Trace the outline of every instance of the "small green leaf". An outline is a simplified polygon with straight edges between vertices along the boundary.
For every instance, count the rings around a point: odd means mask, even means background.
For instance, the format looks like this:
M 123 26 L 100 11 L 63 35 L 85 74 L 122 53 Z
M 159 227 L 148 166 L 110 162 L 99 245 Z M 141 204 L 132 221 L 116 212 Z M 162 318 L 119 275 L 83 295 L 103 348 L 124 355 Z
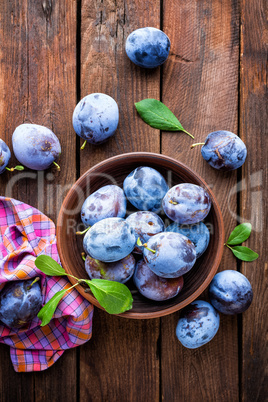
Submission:
M 258 254 L 249 248 L 248 247 L 240 246 L 233 246 L 235 247 L 230 247 L 230 248 L 235 256 L 239 259 L 243 261 L 247 261 L 248 262 L 256 260 L 259 256 Z
M 252 226 L 251 225 L 250 223 L 243 223 L 239 225 L 231 232 L 231 233 L 227 241 L 227 244 L 231 245 L 235 245 L 240 244 L 244 241 L 248 239 L 250 235 Z
M 55 311 L 61 299 L 64 295 L 69 289 L 63 289 L 55 294 L 43 307 L 39 312 L 37 316 L 42 321 L 41 326 L 44 326 L 48 324 L 52 318 Z
M 186 131 L 181 124 L 174 114 L 170 110 L 170 109 L 161 102 L 155 99 L 149 99 L 145 99 L 139 102 L 135 103 L 135 106 L 141 118 L 148 124 L 152 127 L 162 130 L 169 131 L 182 131 L 194 138 L 191 134 Z
M 121 283 L 113 281 L 101 279 L 94 279 L 90 280 L 85 280 L 92 292 L 95 297 L 103 308 L 110 314 L 119 314 L 131 309 L 133 300 L 131 293 L 127 286 Z
M 66 271 L 52 258 L 49 256 L 45 255 L 41 255 L 36 258 L 35 263 L 36 267 L 41 271 L 47 275 L 50 276 L 63 276 L 67 275 Z

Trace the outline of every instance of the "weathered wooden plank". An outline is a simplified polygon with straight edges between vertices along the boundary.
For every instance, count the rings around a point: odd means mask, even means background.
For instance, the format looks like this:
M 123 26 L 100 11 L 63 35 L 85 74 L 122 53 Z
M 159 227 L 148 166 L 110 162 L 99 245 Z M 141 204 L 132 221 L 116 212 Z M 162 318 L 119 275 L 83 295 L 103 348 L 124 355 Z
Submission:
M 239 11 L 237 3 L 229 0 L 219 1 L 177 1 L 163 0 L 163 29 L 171 39 L 171 54 L 163 68 L 162 91 L 162 100 L 177 116 L 186 130 L 194 134 L 195 140 L 182 133 L 162 133 L 162 152 L 186 164 L 201 175 L 213 190 L 222 209 L 226 234 L 236 225 L 236 172 L 224 174 L 213 169 L 203 160 L 199 149 L 190 150 L 190 145 L 194 142 L 202 142 L 209 132 L 222 129 L 238 132 L 238 82 L 239 60 Z M 197 350 L 188 350 L 179 344 L 174 334 L 179 314 L 161 319 L 161 337 L 162 341 L 161 360 L 162 400 L 190 401 L 203 400 L 224 401 L 228 400 L 237 401 L 239 397 L 239 387 L 237 329 L 236 318 L 221 316 L 221 324 L 218 334 L 210 343 Z M 236 269 L 235 259 L 226 248 L 221 264 L 220 269 Z M 206 293 L 198 298 L 208 298 Z
M 18 181 L 11 186 L 10 180 L 11 174 L 1 177 L 1 193 L 12 196 L 40 209 L 55 221 L 66 190 L 65 186 L 74 183 L 76 176 L 76 160 L 75 149 L 76 137 L 73 131 L 71 119 L 76 102 L 76 1 L 68 2 L 68 5 L 46 0 L 37 2 L 32 0 L 12 2 L 1 2 L 1 28 L 0 32 L 2 49 L 1 60 L 1 112 L 0 125 L 5 138 L 11 147 L 11 134 L 20 123 L 29 122 L 45 125 L 53 130 L 59 138 L 62 146 L 62 155 L 60 159 L 61 170 L 59 174 L 53 167 L 45 172 L 37 172 L 26 169 L 21 175 L 17 174 Z M 66 352 L 56 366 L 43 373 L 22 375 L 18 381 L 18 375 L 5 368 L 4 364 L 0 366 L 3 391 L 10 400 L 20 400 L 16 393 L 23 395 L 30 400 L 35 385 L 33 400 L 40 400 L 56 399 L 60 395 L 65 401 L 74 400 L 77 391 L 76 370 L 76 350 Z M 6 385 L 18 382 L 19 386 L 13 387 Z
M 157 338 L 159 333 L 158 324 L 159 319 L 134 321 L 117 317 L 107 317 L 107 314 L 99 310 L 95 310 L 95 314 L 93 328 L 94 333 L 91 342 L 80 347 L 80 396 L 81 400 L 99 401 L 159 401 L 159 359 L 157 345 Z
M 76 157 L 75 150 L 76 138 L 72 126 L 72 113 L 76 103 L 76 2 L 61 3 L 48 1 L 37 3 L 33 0 L 29 0 L 28 25 L 29 49 L 29 102 L 28 115 L 39 123 L 49 127 L 58 135 L 62 148 L 62 155 L 59 161 L 62 170 L 58 173 L 53 168 L 45 173 L 44 188 L 44 210 L 56 223 L 56 218 L 67 189 L 76 180 Z M 39 373 L 35 376 L 35 392 L 36 400 L 46 400 L 51 398 L 56 400 L 59 396 L 66 401 L 75 401 L 77 391 L 76 350 L 72 350 L 65 353 L 59 362 L 47 372 Z
M 34 376 L 29 377 L 28 373 L 15 373 L 11 362 L 10 357 L 9 349 L 6 345 L 0 344 L 0 354 L 1 358 L 0 373 L 0 402 L 8 402 L 12 400 L 22 402 L 26 400 L 30 401 L 34 401 Z
M 137 1 L 133 2 L 120 0 L 120 1 L 109 0 L 105 2 L 97 1 L 94 4 L 90 1 L 84 1 L 82 5 L 81 60 L 81 97 L 94 92 L 103 92 L 113 97 L 119 105 L 119 126 L 115 136 L 106 143 L 98 146 L 87 145 L 85 149 L 81 154 L 81 167 L 83 171 L 103 159 L 120 153 L 145 150 L 155 152 L 159 152 L 159 134 L 157 130 L 153 130 L 142 122 L 138 117 L 134 106 L 135 102 L 147 97 L 159 98 L 159 90 L 160 69 L 152 70 L 141 69 L 133 64 L 128 58 L 124 49 L 125 40 L 130 32 L 137 28 L 144 26 L 159 26 L 160 18 L 160 7 L 159 2 L 153 3 L 149 0 L 145 2 Z
M 27 12 L 27 5 L 22 1 L 20 5 L 1 1 L 0 16 L 0 39 L 1 43 L 0 54 L 0 85 L 1 91 L 0 114 L 0 124 L 1 132 L 0 136 L 8 145 L 11 149 L 11 137 L 17 121 L 23 120 L 27 92 L 26 87 L 27 67 L 25 51 L 26 37 L 27 33 L 25 24 Z M 25 398 L 34 399 L 34 378 L 25 374 L 22 375 L 15 373 L 10 360 L 9 347 L 5 345 L 0 345 L 1 362 L 0 367 L 0 400 L 4 402 L 12 400 L 22 401 Z M 13 175 L 8 172 L 4 172 L 0 177 L 0 194 L 4 195 L 6 186 Z
M 240 101 L 240 125 L 241 137 L 247 146 L 248 152 L 247 160 L 243 167 L 240 185 L 241 193 L 241 219 L 252 223 L 252 233 L 249 240 L 245 244 L 260 254 L 259 259 L 254 262 L 242 264 L 241 271 L 248 278 L 252 285 L 254 297 L 250 309 L 242 315 L 242 334 L 241 401 L 263 401 L 267 399 L 268 390 L 267 381 L 267 350 L 266 345 L 267 323 L 267 240 L 267 222 L 266 218 L 267 208 L 267 128 L 267 47 L 265 41 L 265 32 L 267 32 L 267 22 L 265 16 L 265 1 L 260 0 L 252 2 L 243 1 L 241 3 L 241 38 Z
M 141 69 L 132 64 L 125 54 L 124 43 L 128 34 L 135 29 L 145 26 L 154 26 L 159 27 L 160 19 L 160 2 L 148 1 L 104 1 L 99 0 L 95 2 L 84 0 L 82 6 L 81 57 L 81 97 L 94 92 L 102 92 L 111 96 L 118 102 L 120 114 L 118 129 L 114 137 L 105 144 L 96 147 L 88 145 L 80 154 L 81 173 L 98 162 L 108 157 L 121 153 L 133 151 L 145 151 L 160 152 L 160 133 L 144 124 L 137 115 L 134 106 L 134 102 L 150 97 L 159 98 L 160 94 L 160 69 L 149 71 Z M 148 400 L 153 401 L 159 399 L 159 362 L 157 354 L 157 341 L 159 333 L 159 319 L 148 321 L 129 320 L 109 316 L 105 313 L 96 309 L 93 324 L 93 340 L 81 348 L 80 359 L 80 394 L 81 400 L 138 401 Z

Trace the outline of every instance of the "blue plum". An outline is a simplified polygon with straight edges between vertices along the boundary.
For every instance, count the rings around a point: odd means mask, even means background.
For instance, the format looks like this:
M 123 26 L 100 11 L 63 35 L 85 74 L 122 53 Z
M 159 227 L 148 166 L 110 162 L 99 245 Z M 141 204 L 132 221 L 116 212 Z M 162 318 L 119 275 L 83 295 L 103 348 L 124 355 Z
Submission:
M 85 268 L 88 275 L 91 279 L 103 279 L 115 281 L 122 283 L 127 282 L 132 276 L 134 272 L 135 268 L 136 261 L 132 254 L 130 254 L 119 261 L 107 263 L 108 262 L 102 262 L 98 260 L 94 259 L 88 255 L 85 261 Z
M 162 31 L 156 28 L 150 27 L 146 27 L 144 28 L 140 28 L 132 32 L 127 38 L 125 46 L 126 53 L 132 62 L 141 67 L 148 68 L 154 68 L 159 66 L 165 62 L 168 57 L 170 49 L 170 41 L 167 35 Z
M 123 183 L 124 192 L 127 198 L 133 206 L 140 210 L 145 211 L 159 212 L 161 209 L 161 203 L 163 198 L 169 189 L 169 188 L 163 176 L 156 170 L 150 167 L 141 166 L 132 171 L 125 179 Z
M 1 139 L 0 140 L 0 174 L 4 172 L 6 170 L 6 166 L 8 165 L 11 155 L 10 149 L 9 148 L 5 142 Z
M 84 97 L 76 106 L 73 113 L 73 126 L 76 134 L 86 141 L 92 144 L 101 144 L 114 134 L 118 126 L 119 118 L 119 110 L 116 101 L 111 97 L 102 93 L 93 93 Z
M 118 261 L 130 254 L 133 250 L 136 243 L 136 239 L 134 231 L 124 219 L 115 217 L 113 218 L 106 218 L 96 223 L 89 229 L 84 237 L 83 244 L 85 252 L 95 259 L 105 262 L 113 262 Z
M 155 235 L 148 240 L 147 245 L 148 248 L 144 248 L 143 252 L 145 261 L 149 267 L 155 274 L 164 278 L 176 278 L 188 272 L 193 266 L 196 260 L 196 254 L 195 247 L 191 241 L 186 237 L 178 233 L 164 232 Z
M 84 202 L 82 206 L 81 213 L 81 218 L 86 227 L 94 225 L 97 222 L 103 219 L 113 217 L 119 217 L 124 218 L 126 213 L 126 209 L 127 203 L 123 190 L 119 187 L 115 185 L 107 185 L 102 187 L 98 190 L 91 194 Z
M 201 153 L 203 157 L 213 168 L 224 171 L 229 171 L 234 170 L 240 167 L 244 164 L 247 154 L 247 150 L 246 146 L 242 140 L 235 134 L 231 132 L 222 130 L 210 133 L 207 137 L 204 144 L 201 149 Z
M 176 335 L 178 339 L 186 348 L 193 349 L 200 347 L 209 342 L 216 334 L 219 328 L 220 320 L 218 312 L 206 301 L 196 300 L 185 308 L 182 312 L 177 324 L 176 329 Z
M 6 325 L 11 328 L 19 328 L 26 327 L 32 319 L 36 317 L 42 306 L 42 296 L 40 287 L 37 282 L 33 283 L 34 279 L 29 280 L 15 281 L 7 283 L 0 294 L 0 320 Z
M 153 300 L 158 301 L 162 301 L 167 300 L 176 296 L 181 290 L 183 286 L 183 277 L 181 276 L 177 278 L 164 278 L 160 277 L 153 273 L 149 267 L 144 260 L 140 260 L 137 264 L 135 270 L 133 278 L 134 283 L 141 294 L 147 298 Z
M 211 201 L 209 196 L 207 192 L 200 186 L 189 183 L 181 183 L 173 187 L 168 191 L 163 199 L 162 207 L 165 213 L 170 219 L 180 224 L 194 224 L 199 222 L 205 218 L 208 214 L 210 210 L 211 206 Z
M 209 295 L 212 305 L 219 311 L 224 314 L 232 315 L 241 313 L 248 309 L 252 301 L 253 297 L 253 293 L 251 285 L 247 278 L 239 272 L 232 270 L 226 270 L 216 274 L 213 279 L 209 287 Z
M 202 222 L 192 225 L 180 225 L 175 222 L 174 222 L 166 228 L 166 232 L 172 232 L 179 233 L 185 236 L 190 239 L 191 242 L 195 245 L 196 251 L 196 258 L 198 258 L 204 253 L 208 246 L 210 239 L 210 234 L 209 230 L 206 225 Z
M 126 218 L 126 220 L 129 224 L 134 230 L 136 235 L 136 241 L 139 237 L 142 243 L 146 243 L 149 239 L 149 238 L 158 233 L 163 232 L 165 228 L 164 223 L 158 215 L 153 212 L 147 211 L 140 211 L 133 213 Z M 136 245 L 134 251 L 138 254 L 143 254 L 143 247 Z
M 53 163 L 59 168 L 55 161 L 56 161 L 61 152 L 61 148 L 60 143 L 56 135 L 48 128 L 37 124 L 22 124 L 15 129 L 12 138 L 13 150 L 16 157 L 22 164 L 33 170 L 45 170 Z

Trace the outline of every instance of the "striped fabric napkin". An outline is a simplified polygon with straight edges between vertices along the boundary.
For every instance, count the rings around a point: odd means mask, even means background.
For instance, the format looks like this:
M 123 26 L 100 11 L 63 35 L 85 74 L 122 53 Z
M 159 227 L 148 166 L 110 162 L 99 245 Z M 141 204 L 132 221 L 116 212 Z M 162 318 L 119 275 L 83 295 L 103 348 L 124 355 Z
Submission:
M 38 255 L 45 254 L 60 262 L 57 249 L 54 223 L 47 217 L 35 208 L 16 200 L 0 196 L 0 291 L 8 281 L 25 280 L 39 276 L 41 280 L 42 297 L 43 305 L 57 292 L 65 288 L 67 289 L 71 286 L 65 277 L 47 277 L 37 269 L 34 262 Z M 9 345 L 11 358 L 15 371 L 20 372 L 40 371 L 48 368 L 63 354 L 64 350 L 81 345 L 91 338 L 93 306 L 87 301 L 73 288 L 61 300 L 50 323 L 44 327 L 40 327 L 40 320 L 36 317 L 27 329 L 10 329 L 0 321 L 0 342 Z

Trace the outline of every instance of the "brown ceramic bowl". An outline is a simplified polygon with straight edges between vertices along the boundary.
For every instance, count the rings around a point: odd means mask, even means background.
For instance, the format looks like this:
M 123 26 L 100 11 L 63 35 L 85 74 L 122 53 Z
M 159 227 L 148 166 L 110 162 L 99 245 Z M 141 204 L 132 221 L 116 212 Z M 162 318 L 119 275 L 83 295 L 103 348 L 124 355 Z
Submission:
M 68 273 L 82 279 L 88 278 L 84 266 L 84 262 L 81 257 L 83 237 L 75 234 L 77 230 L 84 228 L 81 222 L 80 211 L 84 200 L 92 193 L 101 187 L 108 184 L 116 184 L 122 187 L 123 179 L 138 166 L 150 166 L 159 171 L 166 179 L 170 187 L 181 182 L 188 182 L 205 187 L 210 196 L 212 201 L 211 210 L 205 221 L 211 229 L 211 239 L 207 250 L 196 262 L 194 266 L 184 277 L 184 286 L 182 290 L 175 298 L 162 302 L 151 301 L 139 294 L 131 280 L 127 284 L 132 292 L 134 301 L 132 310 L 119 315 L 123 317 L 140 319 L 160 317 L 174 312 L 184 307 L 196 299 L 207 287 L 216 273 L 221 260 L 224 242 L 224 228 L 222 216 L 219 206 L 213 193 L 202 178 L 189 168 L 176 160 L 159 154 L 141 152 L 124 154 L 110 158 L 99 163 L 82 175 L 69 191 L 62 205 L 59 215 L 57 227 L 57 238 L 59 255 L 63 266 Z M 84 288 L 80 285 L 75 288 L 88 300 L 96 306 L 101 308 L 94 296 L 90 293 L 85 293 Z M 128 212 L 136 211 L 134 207 L 128 206 Z M 69 278 L 72 283 L 77 283 Z

